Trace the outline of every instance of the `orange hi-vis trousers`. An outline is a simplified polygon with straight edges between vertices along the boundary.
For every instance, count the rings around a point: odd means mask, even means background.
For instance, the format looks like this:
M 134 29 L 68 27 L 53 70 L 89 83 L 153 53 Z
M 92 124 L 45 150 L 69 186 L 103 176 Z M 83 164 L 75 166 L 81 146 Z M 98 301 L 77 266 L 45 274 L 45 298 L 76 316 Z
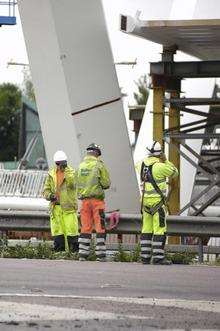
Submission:
M 94 226 L 96 231 L 96 255 L 97 259 L 104 258 L 106 254 L 105 239 L 105 215 L 104 211 L 105 207 L 105 203 L 103 200 L 99 200 L 94 198 L 89 198 L 91 199 L 86 199 L 82 200 L 82 204 L 80 212 L 81 228 L 81 233 L 79 239 L 79 256 L 86 259 L 89 255 L 90 251 L 91 236 Z
M 81 233 L 92 233 L 93 229 L 93 224 L 95 227 L 95 229 L 97 233 L 105 233 L 104 215 L 105 203 L 104 201 L 92 198 L 90 199 L 86 199 L 82 200 L 82 206 L 80 211 L 81 229 Z

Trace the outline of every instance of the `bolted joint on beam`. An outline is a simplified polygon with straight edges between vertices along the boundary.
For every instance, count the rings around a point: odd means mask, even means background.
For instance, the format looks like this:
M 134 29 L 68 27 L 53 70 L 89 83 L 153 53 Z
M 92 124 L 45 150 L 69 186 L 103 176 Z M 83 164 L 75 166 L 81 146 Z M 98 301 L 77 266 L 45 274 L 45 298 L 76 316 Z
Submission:
M 162 58 L 162 62 L 173 62 L 174 60 L 174 55 L 175 55 L 178 48 L 178 46 L 177 45 L 173 45 L 171 46 L 163 46 Z
M 152 75 L 152 83 L 151 88 L 162 88 L 168 92 L 179 91 L 181 90 L 181 79 L 169 77 L 166 77 L 162 75 Z

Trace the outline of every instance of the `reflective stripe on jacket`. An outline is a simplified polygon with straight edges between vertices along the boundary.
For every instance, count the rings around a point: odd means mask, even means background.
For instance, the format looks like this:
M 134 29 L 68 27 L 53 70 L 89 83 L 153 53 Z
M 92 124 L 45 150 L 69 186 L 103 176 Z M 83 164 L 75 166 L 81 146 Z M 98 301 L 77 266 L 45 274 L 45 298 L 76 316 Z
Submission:
M 77 190 L 76 186 L 77 182 L 77 173 L 72 167 L 68 166 L 65 168 L 64 175 L 64 179 L 59 189 L 59 202 L 62 209 L 68 211 L 77 211 Z M 53 167 L 49 172 L 44 186 L 43 195 L 47 200 L 51 200 L 50 199 L 51 194 L 56 195 L 57 189 L 57 182 L 56 167 Z M 51 207 L 53 207 L 53 203 L 50 203 Z
M 80 199 L 91 198 L 95 198 L 101 200 L 103 200 L 105 196 L 104 194 L 104 190 L 110 188 L 110 179 L 109 174 L 104 164 L 100 159 L 93 156 L 87 155 L 81 163 L 79 167 L 78 174 L 78 198 Z
M 164 195 L 166 195 L 168 186 L 165 179 L 178 176 L 178 169 L 171 162 L 167 160 L 164 162 L 160 162 L 160 159 L 156 157 L 152 157 L 148 157 L 143 160 L 144 164 L 147 166 L 153 165 L 152 168 L 152 174 L 155 181 Z M 154 188 L 152 184 L 146 181 L 145 185 L 145 189 L 144 198 L 154 198 L 160 200 L 162 200 L 160 196 Z M 142 162 L 140 162 L 137 166 L 138 171 L 140 174 Z

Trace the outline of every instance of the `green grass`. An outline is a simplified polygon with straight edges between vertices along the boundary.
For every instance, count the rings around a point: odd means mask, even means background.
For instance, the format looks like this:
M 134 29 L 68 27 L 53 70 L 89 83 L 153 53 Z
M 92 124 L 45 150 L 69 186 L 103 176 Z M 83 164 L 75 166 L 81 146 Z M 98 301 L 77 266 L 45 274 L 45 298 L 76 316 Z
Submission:
M 78 254 L 74 253 L 66 252 L 55 252 L 51 246 L 47 243 L 41 243 L 36 246 L 30 243 L 25 246 L 21 246 L 17 245 L 15 247 L 11 247 L 7 246 L 7 241 L 0 241 L 0 257 L 3 258 L 38 259 L 45 259 L 56 260 L 60 259 L 69 260 L 78 260 Z M 116 262 L 141 262 L 140 253 L 140 244 L 137 244 L 133 251 L 125 251 L 120 243 L 117 250 L 110 260 Z M 196 254 L 186 252 L 183 253 L 166 254 L 166 257 L 176 264 L 190 264 L 194 262 Z M 89 261 L 96 261 L 95 250 L 95 244 L 93 240 L 91 246 L 90 254 L 88 258 Z M 220 266 L 220 259 L 218 259 L 216 263 Z
M 172 261 L 174 265 L 175 264 L 190 264 L 194 263 L 196 255 L 195 253 L 184 252 L 182 253 L 166 253 L 166 257 L 167 259 Z
M 20 258 L 25 259 L 23 258 L 30 259 L 70 259 L 70 260 L 74 259 L 78 259 L 78 258 L 77 254 L 73 254 L 68 252 L 56 252 L 52 249 L 50 245 L 44 243 L 36 246 L 32 246 L 31 244 L 27 244 L 26 246 L 22 246 L 16 245 L 15 247 L 1 246 L 0 249 L 0 257 L 5 258 Z
M 134 250 L 134 251 L 129 252 L 124 250 L 122 245 L 120 243 L 118 249 L 118 250 L 115 254 L 113 258 L 113 261 L 118 262 L 139 262 L 141 261 L 140 254 L 140 246 L 138 243 L 136 246 Z

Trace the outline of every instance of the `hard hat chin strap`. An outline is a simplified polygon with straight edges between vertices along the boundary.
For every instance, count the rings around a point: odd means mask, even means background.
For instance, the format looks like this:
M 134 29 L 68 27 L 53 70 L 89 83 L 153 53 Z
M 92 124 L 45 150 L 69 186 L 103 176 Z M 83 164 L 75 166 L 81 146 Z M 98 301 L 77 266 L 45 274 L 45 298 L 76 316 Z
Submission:
M 153 153 L 155 152 L 154 148 L 157 142 L 155 140 L 151 148 L 150 152 Z

